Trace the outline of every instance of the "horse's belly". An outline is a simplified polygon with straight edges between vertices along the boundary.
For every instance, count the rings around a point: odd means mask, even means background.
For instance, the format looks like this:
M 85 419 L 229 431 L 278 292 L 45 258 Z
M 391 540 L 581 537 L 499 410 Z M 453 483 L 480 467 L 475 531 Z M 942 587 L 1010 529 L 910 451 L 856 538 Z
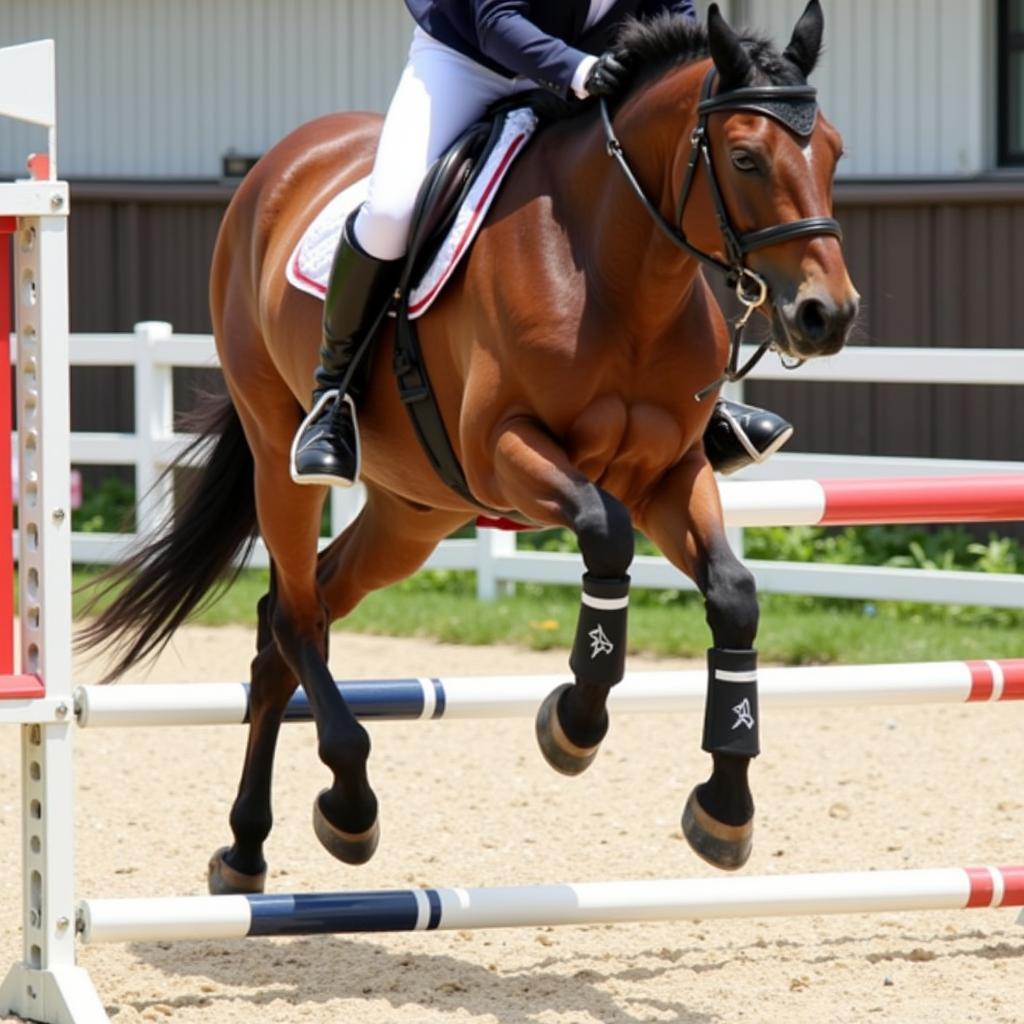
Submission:
M 605 396 L 591 404 L 576 418 L 568 433 L 566 448 L 571 459 L 588 478 L 628 503 L 678 461 L 700 434 L 695 425 L 684 423 L 672 410 L 647 402 L 629 402 L 618 396 Z

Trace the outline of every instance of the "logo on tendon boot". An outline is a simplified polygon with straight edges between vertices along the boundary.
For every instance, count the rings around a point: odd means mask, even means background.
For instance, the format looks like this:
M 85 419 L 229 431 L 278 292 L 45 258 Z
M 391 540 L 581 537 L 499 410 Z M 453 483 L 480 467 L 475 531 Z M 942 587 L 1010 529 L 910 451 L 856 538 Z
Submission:
M 604 632 L 602 627 L 599 623 L 595 628 L 588 633 L 592 643 L 592 649 L 591 658 L 594 659 L 600 654 L 609 654 L 614 650 L 614 646 L 607 636 Z
M 753 717 L 749 700 L 744 698 L 740 703 L 732 708 L 733 711 L 737 716 L 736 720 L 732 726 L 732 730 L 737 729 L 741 724 L 748 729 L 753 729 L 755 723 Z

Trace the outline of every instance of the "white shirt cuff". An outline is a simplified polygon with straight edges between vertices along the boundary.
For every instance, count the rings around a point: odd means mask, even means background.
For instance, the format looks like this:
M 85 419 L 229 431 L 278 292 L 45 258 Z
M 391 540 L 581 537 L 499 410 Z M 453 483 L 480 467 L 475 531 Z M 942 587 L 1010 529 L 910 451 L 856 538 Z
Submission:
M 584 84 L 589 73 L 598 60 L 597 56 L 590 55 L 583 59 L 578 66 L 572 78 L 571 87 L 576 96 L 581 99 L 585 99 L 588 95 Z

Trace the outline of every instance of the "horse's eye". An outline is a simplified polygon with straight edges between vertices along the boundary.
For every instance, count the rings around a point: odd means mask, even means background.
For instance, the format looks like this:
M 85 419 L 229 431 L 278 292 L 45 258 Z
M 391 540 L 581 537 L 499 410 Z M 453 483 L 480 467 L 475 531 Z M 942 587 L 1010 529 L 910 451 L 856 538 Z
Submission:
M 731 160 L 734 167 L 738 170 L 744 173 L 751 173 L 759 171 L 759 167 L 756 161 L 747 151 L 741 150 L 734 150 L 731 154 Z

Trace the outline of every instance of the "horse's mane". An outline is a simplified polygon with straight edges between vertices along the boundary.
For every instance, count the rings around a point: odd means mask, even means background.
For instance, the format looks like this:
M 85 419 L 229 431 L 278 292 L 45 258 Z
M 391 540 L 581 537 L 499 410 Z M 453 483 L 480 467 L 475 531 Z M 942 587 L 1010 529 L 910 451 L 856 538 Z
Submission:
M 614 99 L 622 100 L 638 87 L 676 68 L 708 58 L 710 53 L 707 31 L 704 25 L 689 19 L 665 12 L 647 19 L 628 19 L 620 30 L 615 47 L 616 54 L 628 70 L 629 75 L 622 94 Z M 751 70 L 745 82 L 732 82 L 730 87 L 776 85 L 805 85 L 805 78 L 796 65 L 781 53 L 767 37 L 747 29 L 737 33 L 751 61 Z
M 627 69 L 628 75 L 619 94 L 609 98 L 613 106 L 617 106 L 639 88 L 677 68 L 706 59 L 711 55 L 706 27 L 691 19 L 665 12 L 646 19 L 629 18 L 620 30 L 615 46 L 616 55 Z M 763 35 L 749 30 L 742 30 L 737 34 L 751 60 L 751 68 L 746 81 L 731 83 L 731 87 L 774 85 L 802 85 L 806 80 L 800 70 Z M 546 122 L 571 118 L 596 108 L 596 101 L 563 98 L 547 90 L 540 89 L 499 101 L 494 109 L 510 108 L 527 102 Z

